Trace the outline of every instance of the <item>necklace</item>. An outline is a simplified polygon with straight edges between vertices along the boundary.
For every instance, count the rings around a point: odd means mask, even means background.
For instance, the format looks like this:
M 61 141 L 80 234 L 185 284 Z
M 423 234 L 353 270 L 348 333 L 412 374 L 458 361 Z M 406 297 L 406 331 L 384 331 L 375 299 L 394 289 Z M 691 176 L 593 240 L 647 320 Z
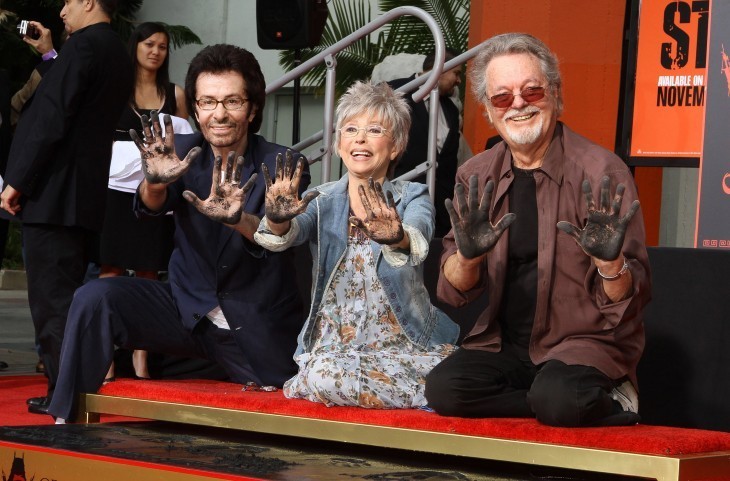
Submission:
M 130 106 L 133 112 L 141 119 L 142 115 L 137 109 L 136 102 L 132 103 L 130 103 Z M 160 106 L 155 110 L 157 110 L 158 114 L 162 109 L 164 106 L 166 99 L 166 95 L 163 95 L 162 100 Z M 156 109 L 149 109 L 151 110 L 151 111 Z M 141 109 L 144 110 L 148 110 L 146 109 Z

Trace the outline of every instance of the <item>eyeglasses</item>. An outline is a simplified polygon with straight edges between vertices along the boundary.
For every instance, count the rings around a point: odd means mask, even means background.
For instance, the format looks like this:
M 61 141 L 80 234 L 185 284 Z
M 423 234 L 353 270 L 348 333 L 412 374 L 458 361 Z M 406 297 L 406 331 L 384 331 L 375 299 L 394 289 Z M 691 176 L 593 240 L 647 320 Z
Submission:
M 223 100 L 219 100 L 205 97 L 207 98 L 201 98 L 196 100 L 196 104 L 199 109 L 206 111 L 211 111 L 216 109 L 219 103 L 222 104 L 225 110 L 240 110 L 248 100 L 237 97 L 227 98 Z
M 497 108 L 507 108 L 511 106 L 516 96 L 520 96 L 525 102 L 530 103 L 536 102 L 544 98 L 545 94 L 545 87 L 527 87 L 518 94 L 506 93 L 499 94 L 489 97 L 489 100 L 492 105 Z
M 364 130 L 367 137 L 374 137 L 376 138 L 381 137 L 386 134 L 388 130 L 377 124 L 373 124 L 365 127 L 358 127 L 354 125 L 346 125 L 340 129 L 341 135 L 344 137 L 353 137 L 357 136 L 360 130 Z

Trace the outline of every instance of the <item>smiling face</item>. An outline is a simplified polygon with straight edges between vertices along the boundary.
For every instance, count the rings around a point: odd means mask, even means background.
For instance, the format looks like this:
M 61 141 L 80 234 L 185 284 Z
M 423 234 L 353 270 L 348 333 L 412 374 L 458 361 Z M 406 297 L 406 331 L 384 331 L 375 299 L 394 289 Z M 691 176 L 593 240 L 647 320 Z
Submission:
M 220 101 L 213 110 L 202 110 L 195 105 L 195 116 L 200 126 L 201 133 L 210 144 L 215 155 L 220 155 L 225 159 L 229 151 L 234 151 L 241 156 L 246 149 L 249 124 L 254 117 L 255 111 L 250 102 L 245 102 L 240 110 L 226 110 Z M 243 77 L 237 72 L 230 71 L 219 73 L 202 73 L 196 80 L 196 100 L 206 98 L 222 101 L 226 99 L 234 98 L 247 99 L 246 92 L 246 83 Z
M 396 148 L 391 134 L 388 130 L 389 126 L 384 124 L 379 117 L 373 117 L 367 114 L 363 114 L 349 119 L 342 123 L 342 128 L 353 126 L 359 129 L 355 137 L 350 137 L 340 134 L 339 139 L 338 152 L 346 167 L 350 176 L 360 179 L 366 179 L 370 177 L 377 181 L 382 181 L 385 177 L 391 162 L 397 158 L 399 153 Z M 371 125 L 380 125 L 386 129 L 385 135 L 379 137 L 367 136 L 365 128 Z
M 168 53 L 168 38 L 163 32 L 157 32 L 137 44 L 136 58 L 140 67 L 146 70 L 158 70 L 163 63 Z
M 545 77 L 536 58 L 528 54 L 512 54 L 495 57 L 488 63 L 486 70 L 488 98 L 498 94 L 511 93 L 515 96 L 511 106 L 504 108 L 496 108 L 488 101 L 486 102 L 487 114 L 494 127 L 511 148 L 549 143 L 552 131 L 557 121 L 558 108 L 553 89 L 549 88 Z M 545 96 L 536 102 L 528 103 L 518 94 L 528 87 L 545 87 Z

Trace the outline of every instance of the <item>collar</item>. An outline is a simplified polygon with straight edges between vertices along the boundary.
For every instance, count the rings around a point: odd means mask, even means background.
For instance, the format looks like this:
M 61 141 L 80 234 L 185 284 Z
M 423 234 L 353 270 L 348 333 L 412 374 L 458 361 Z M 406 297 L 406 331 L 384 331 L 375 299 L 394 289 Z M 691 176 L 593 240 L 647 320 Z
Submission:
M 536 169 L 543 172 L 551 179 L 558 184 L 562 184 L 564 163 L 563 126 L 562 122 L 558 121 L 555 128 L 551 142 L 545 154 L 542 165 Z M 510 176 L 512 171 L 512 160 L 511 151 L 506 146 L 505 142 L 505 153 L 500 173 L 500 179 Z

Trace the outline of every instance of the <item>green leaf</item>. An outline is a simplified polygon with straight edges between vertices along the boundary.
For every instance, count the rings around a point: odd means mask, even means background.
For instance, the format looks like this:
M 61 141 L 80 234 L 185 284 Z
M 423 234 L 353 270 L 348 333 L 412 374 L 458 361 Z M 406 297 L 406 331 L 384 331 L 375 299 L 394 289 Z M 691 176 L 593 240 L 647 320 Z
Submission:
M 427 54 L 435 48 L 433 36 L 427 25 L 418 17 L 405 15 L 386 25 L 379 31 L 354 43 L 336 55 L 336 91 L 338 96 L 343 92 L 356 80 L 364 80 L 370 77 L 373 68 L 387 56 L 399 53 L 412 53 Z M 420 8 L 433 17 L 442 32 L 446 46 L 462 53 L 467 49 L 470 0 L 380 0 L 379 7 L 381 11 L 386 12 L 398 7 L 411 6 Z M 302 50 L 302 61 L 309 59 L 370 22 L 372 14 L 369 3 L 364 0 L 334 0 L 329 3 L 330 12 L 320 44 L 315 48 Z M 324 86 L 326 69 L 323 64 L 316 67 L 302 77 L 303 83 L 314 86 L 321 90 Z M 292 49 L 280 52 L 280 65 L 288 71 L 295 67 L 295 53 Z

